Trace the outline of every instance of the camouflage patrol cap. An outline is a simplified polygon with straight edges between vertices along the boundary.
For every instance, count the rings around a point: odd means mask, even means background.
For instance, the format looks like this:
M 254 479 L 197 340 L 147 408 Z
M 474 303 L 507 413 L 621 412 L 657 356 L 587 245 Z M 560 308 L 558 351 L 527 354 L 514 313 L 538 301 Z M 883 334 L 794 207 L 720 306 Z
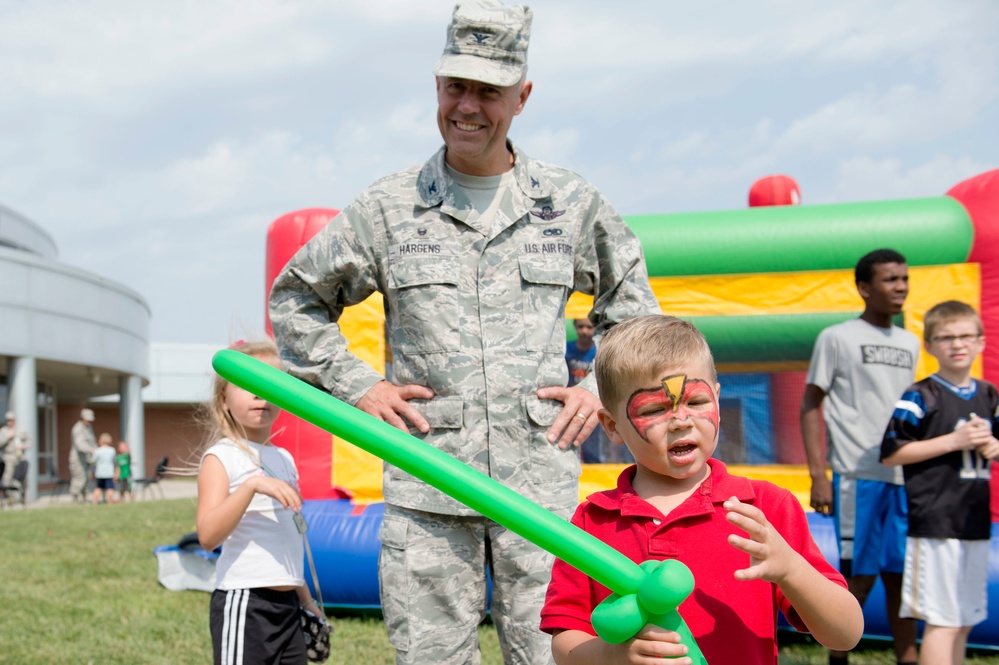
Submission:
M 480 0 L 456 5 L 447 32 L 447 41 L 443 53 L 434 70 L 435 76 L 468 79 L 503 87 L 514 85 L 520 81 L 527 69 L 527 54 L 533 13 L 527 5 L 515 6 L 504 5 L 494 0 Z

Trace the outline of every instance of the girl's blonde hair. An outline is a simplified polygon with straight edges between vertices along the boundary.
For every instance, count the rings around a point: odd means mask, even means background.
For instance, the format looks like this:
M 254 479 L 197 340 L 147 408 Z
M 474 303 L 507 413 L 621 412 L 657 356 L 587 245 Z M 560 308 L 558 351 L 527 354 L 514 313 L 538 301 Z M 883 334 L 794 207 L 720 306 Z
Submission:
M 113 437 L 108 433 L 102 433 L 98 439 L 98 444 L 102 446 L 106 445 L 110 446 L 113 442 Z
M 206 449 L 225 437 L 245 450 L 254 460 L 256 457 L 245 443 L 246 436 L 242 426 L 233 419 L 225 403 L 225 391 L 230 382 L 215 374 L 209 399 L 200 406 L 196 415 L 197 420 L 206 434 L 203 449 Z M 240 340 L 228 348 L 258 359 L 273 358 L 280 362 L 279 352 L 273 340 L 247 341 Z M 259 443 L 269 443 L 265 441 Z

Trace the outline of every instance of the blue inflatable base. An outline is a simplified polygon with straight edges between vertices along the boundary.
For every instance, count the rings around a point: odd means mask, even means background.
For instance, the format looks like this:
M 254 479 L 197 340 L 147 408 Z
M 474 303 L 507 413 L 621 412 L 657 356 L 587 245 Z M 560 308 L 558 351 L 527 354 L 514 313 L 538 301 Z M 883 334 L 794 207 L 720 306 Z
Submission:
M 989 615 L 987 619 L 973 628 L 969 636 L 968 646 L 973 648 L 988 649 L 999 649 L 999 523 L 992 523 L 988 577 L 988 599 Z M 872 589 L 864 606 L 865 638 L 891 640 L 891 635 L 885 604 L 885 589 L 879 578 Z M 839 565 L 839 558 L 833 518 L 810 512 L 808 516 L 809 526 L 813 538 L 828 561 L 838 569 Z M 781 614 L 780 619 L 781 627 L 793 631 Z
M 302 510 L 308 525 L 307 535 L 315 563 L 325 606 L 332 607 L 367 609 L 380 609 L 377 562 L 380 546 L 378 535 L 384 513 L 384 503 L 354 504 L 348 500 L 304 501 Z M 306 576 L 311 589 L 313 584 L 306 564 Z
M 316 565 L 324 602 L 327 607 L 358 609 L 380 609 L 377 566 L 379 548 L 378 533 L 384 513 L 384 503 L 356 505 L 347 500 L 305 501 L 303 508 L 309 526 L 308 537 Z M 974 628 L 969 636 L 969 647 L 999 650 L 999 524 L 993 524 L 988 579 L 989 618 Z M 891 639 L 885 608 L 885 592 L 880 580 L 875 585 L 864 607 L 865 637 L 875 639 Z M 809 512 L 808 519 L 812 536 L 829 562 L 838 568 L 838 553 L 833 519 Z M 781 615 L 781 627 L 793 631 Z

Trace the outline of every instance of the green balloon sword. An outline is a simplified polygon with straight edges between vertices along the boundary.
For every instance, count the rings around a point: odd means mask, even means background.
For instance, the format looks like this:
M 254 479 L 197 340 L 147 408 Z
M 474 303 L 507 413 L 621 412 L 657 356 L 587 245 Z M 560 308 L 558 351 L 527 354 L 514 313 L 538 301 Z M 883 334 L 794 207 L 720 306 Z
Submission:
M 621 643 L 635 636 L 649 622 L 680 634 L 694 665 L 708 665 L 677 607 L 693 591 L 694 581 L 690 570 L 678 560 L 646 561 L 638 565 L 610 546 L 508 488 L 424 442 L 269 365 L 237 351 L 223 350 L 213 356 L 213 369 L 226 380 L 331 433 L 417 477 L 483 515 L 527 539 L 610 589 L 613 593 L 594 609 L 591 618 L 596 635 L 610 643 Z

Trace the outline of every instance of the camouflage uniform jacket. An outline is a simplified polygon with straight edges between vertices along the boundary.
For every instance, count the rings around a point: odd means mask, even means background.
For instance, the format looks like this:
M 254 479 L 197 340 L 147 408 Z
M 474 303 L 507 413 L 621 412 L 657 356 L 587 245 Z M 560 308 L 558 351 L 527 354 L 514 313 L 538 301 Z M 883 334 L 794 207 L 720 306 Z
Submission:
M 89 461 L 90 457 L 97 448 L 96 438 L 91 425 L 83 423 L 82 421 L 77 421 L 73 426 L 71 430 L 71 435 L 72 443 L 70 448 L 69 461 L 70 469 L 76 468 L 86 470 L 89 465 Z
M 30 438 L 26 431 L 13 427 L 3 425 L 0 429 L 0 453 L 6 458 L 18 460 L 22 458 L 26 450 L 29 446 Z
M 640 242 L 598 191 L 575 173 L 531 159 L 517 149 L 513 178 L 494 220 L 481 220 L 447 173 L 443 147 L 429 162 L 382 179 L 367 189 L 296 254 L 275 282 L 270 299 L 271 322 L 288 372 L 353 405 L 383 376 L 350 352 L 337 324 L 344 307 L 359 303 L 375 291 L 383 293 L 393 383 L 426 385 L 435 391 L 434 399 L 411 401 L 432 427 L 429 433 L 410 432 L 551 510 L 568 511 L 578 503 L 579 450 L 574 447 L 564 451 L 546 441 L 545 435 L 563 404 L 535 396 L 541 386 L 566 386 L 564 306 L 574 290 L 595 296 L 592 316 L 599 334 L 625 318 L 660 311 L 652 294 Z M 386 502 L 406 508 L 453 515 L 475 514 L 469 509 L 396 467 L 385 465 L 382 487 Z M 580 384 L 595 393 L 593 376 Z

